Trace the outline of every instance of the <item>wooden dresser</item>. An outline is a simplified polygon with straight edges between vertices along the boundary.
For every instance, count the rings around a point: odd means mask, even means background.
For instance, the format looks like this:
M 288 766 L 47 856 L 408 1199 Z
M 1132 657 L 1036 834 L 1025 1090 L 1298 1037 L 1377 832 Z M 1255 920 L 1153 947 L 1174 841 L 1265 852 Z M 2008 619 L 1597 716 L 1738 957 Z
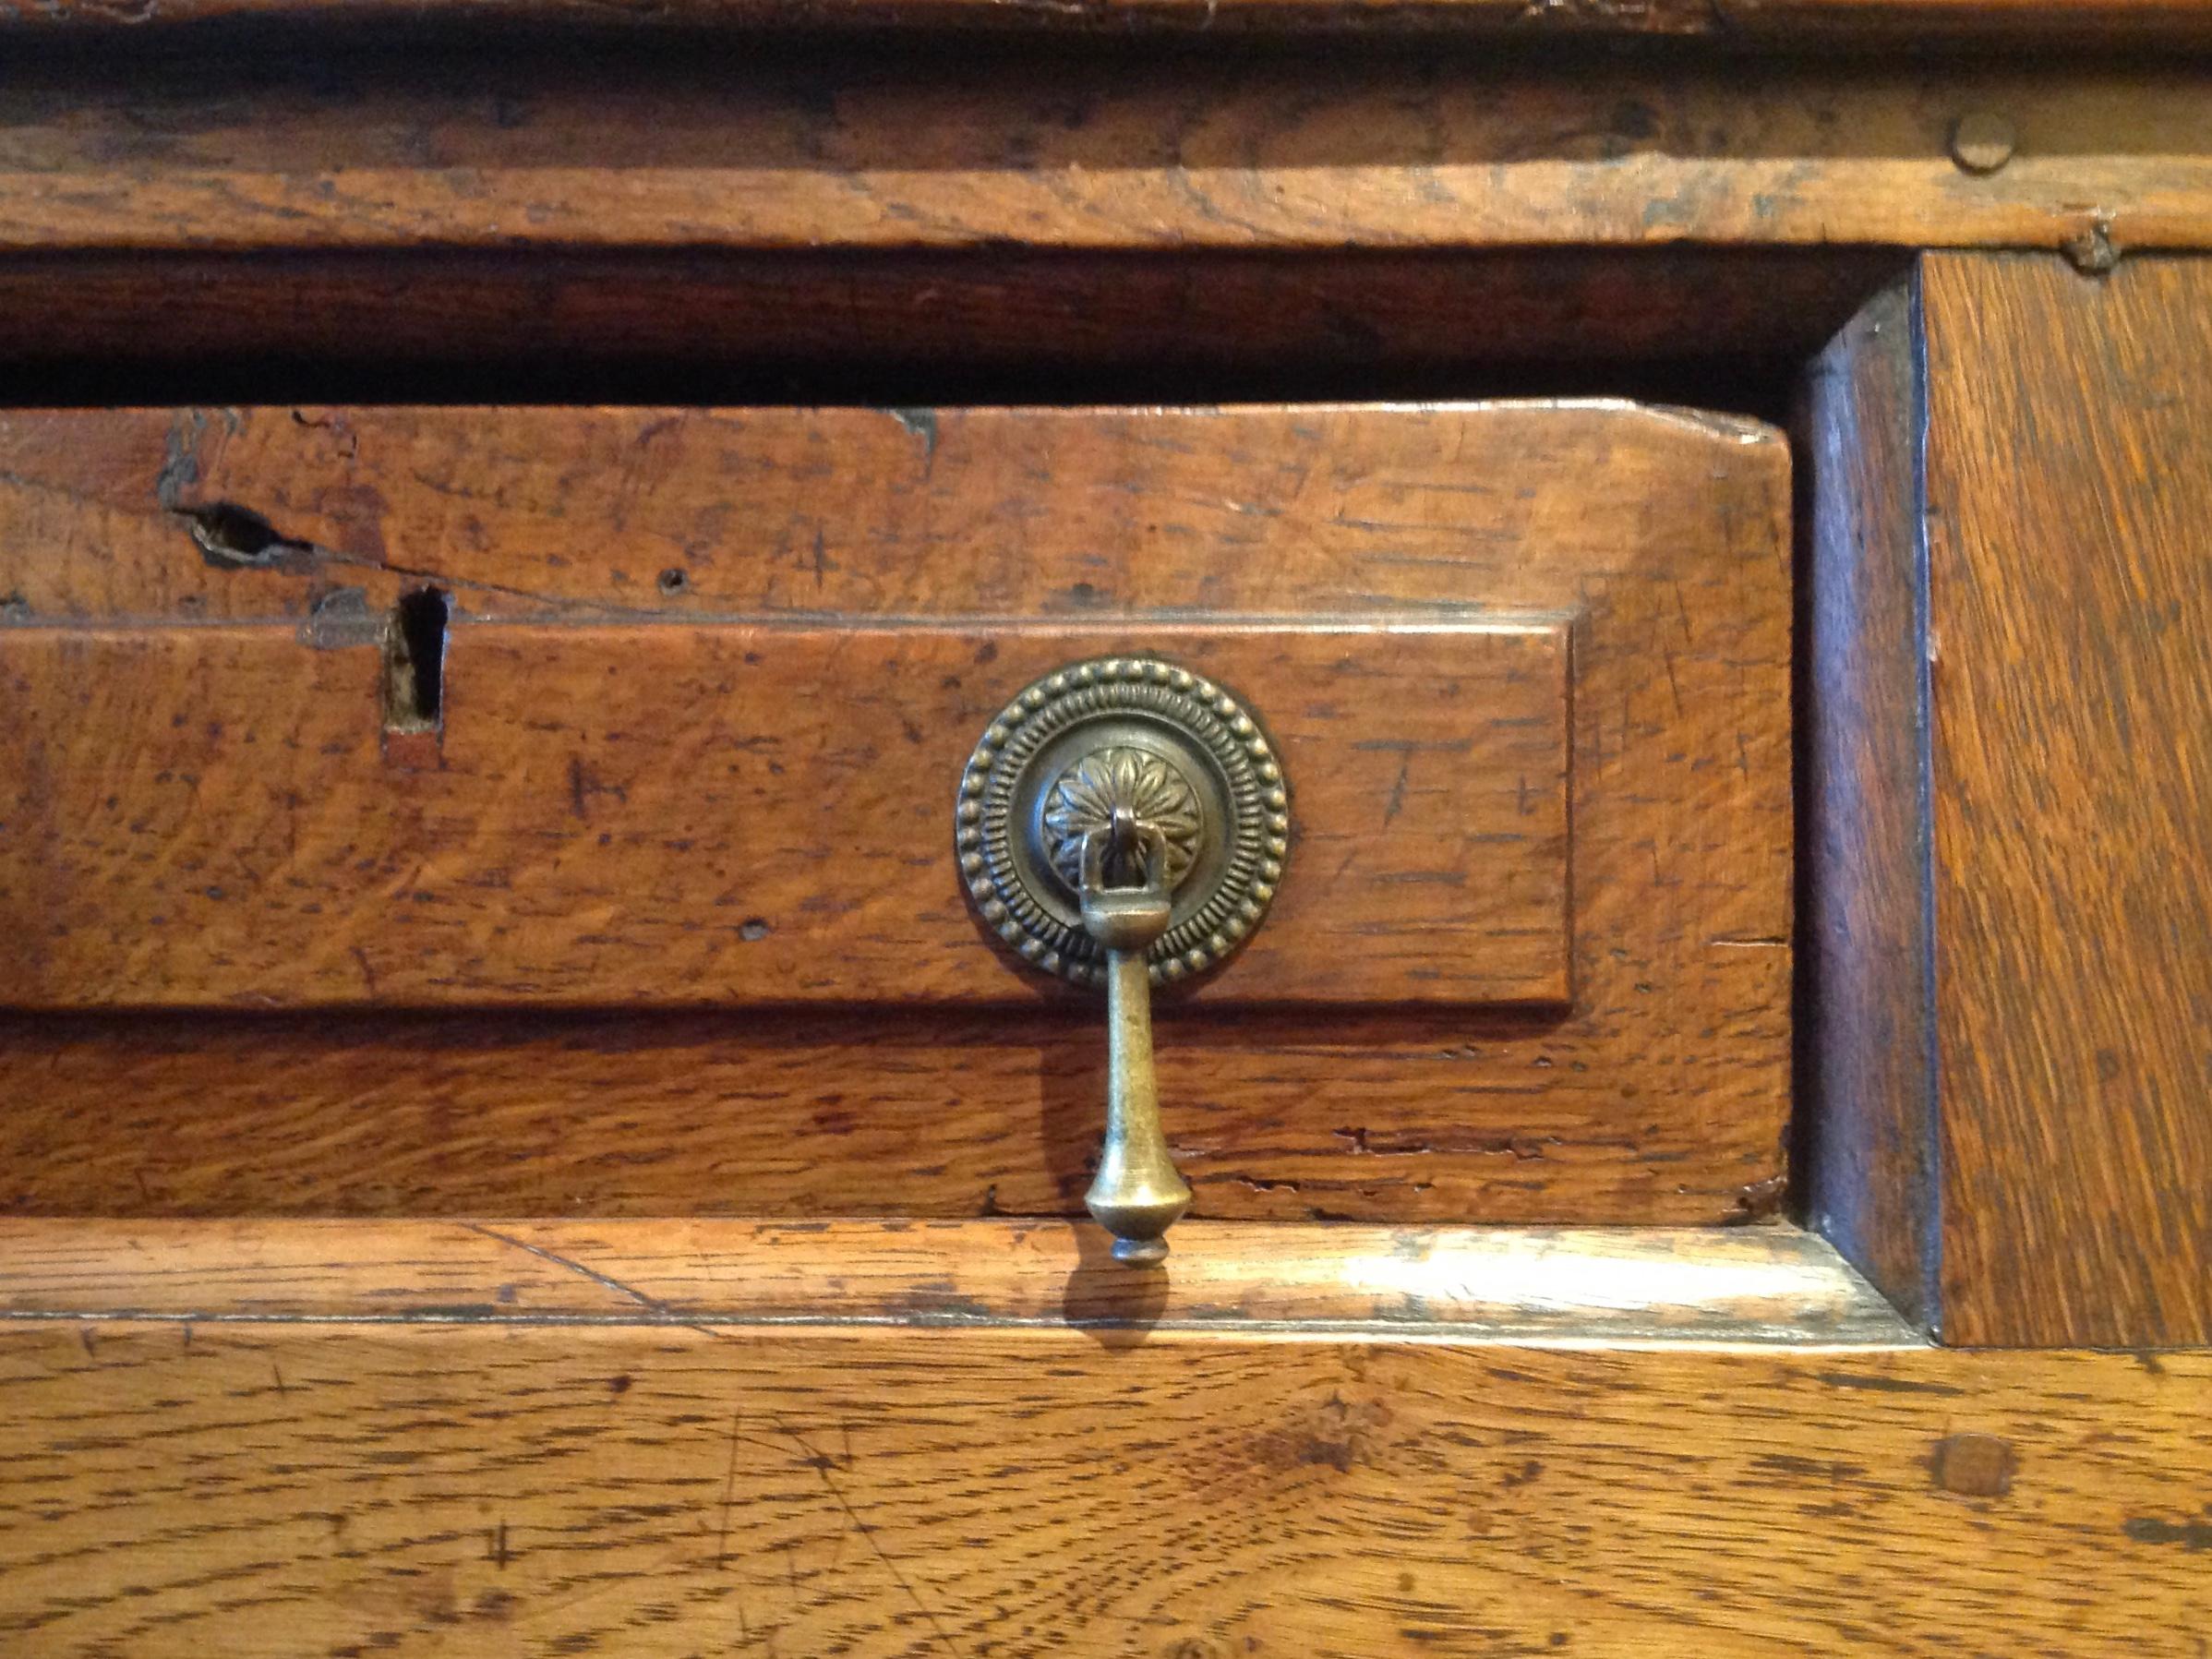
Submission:
M 0 1655 L 1389 1658 L 1397 1655 L 2212 1655 L 2212 6 L 2189 0 L 19 0 L 0 12 Z

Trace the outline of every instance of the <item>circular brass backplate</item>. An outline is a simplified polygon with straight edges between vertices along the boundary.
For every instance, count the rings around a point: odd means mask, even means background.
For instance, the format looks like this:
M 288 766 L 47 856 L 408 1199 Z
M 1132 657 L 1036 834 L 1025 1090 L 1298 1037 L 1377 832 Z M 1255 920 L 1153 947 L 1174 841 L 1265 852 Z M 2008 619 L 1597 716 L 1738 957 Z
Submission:
M 1174 665 L 1145 656 L 1081 662 L 1040 679 L 1011 701 L 985 732 L 961 776 L 955 840 L 963 880 L 981 919 L 1007 945 L 1033 966 L 1080 984 L 1103 984 L 1104 953 L 1083 929 L 1077 888 L 1083 835 L 1106 826 L 1117 807 L 1158 829 L 1166 841 L 1166 877 L 1174 900 L 1171 925 L 1148 953 L 1152 980 L 1168 984 L 1205 971 L 1232 953 L 1260 921 L 1280 879 L 1290 837 L 1288 796 L 1279 760 L 1265 734 L 1237 699 L 1214 681 Z

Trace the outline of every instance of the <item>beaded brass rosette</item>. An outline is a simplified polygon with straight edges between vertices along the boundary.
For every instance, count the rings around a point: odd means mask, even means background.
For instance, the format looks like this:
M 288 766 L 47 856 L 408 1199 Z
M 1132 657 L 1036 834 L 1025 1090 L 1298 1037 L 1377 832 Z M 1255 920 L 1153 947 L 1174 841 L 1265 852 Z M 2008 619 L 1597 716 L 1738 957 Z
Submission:
M 1039 679 L 1009 703 L 985 731 L 961 777 L 956 811 L 956 843 L 962 879 L 981 920 L 1008 947 L 1039 968 L 1080 984 L 1100 984 L 1103 955 L 1083 929 L 1077 888 L 1084 835 L 1108 828 L 1119 812 L 1148 826 L 1163 839 L 1173 909 L 1170 926 L 1147 954 L 1153 982 L 1171 984 L 1204 972 L 1232 953 L 1261 919 L 1280 880 L 1291 836 L 1288 794 L 1278 757 L 1264 732 L 1234 696 L 1204 676 L 1151 657 L 1113 657 L 1076 664 Z

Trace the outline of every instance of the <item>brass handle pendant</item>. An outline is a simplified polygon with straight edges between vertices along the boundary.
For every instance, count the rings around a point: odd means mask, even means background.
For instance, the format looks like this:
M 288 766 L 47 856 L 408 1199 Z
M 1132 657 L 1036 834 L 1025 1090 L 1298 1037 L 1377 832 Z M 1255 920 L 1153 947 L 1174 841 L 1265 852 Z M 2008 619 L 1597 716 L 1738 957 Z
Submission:
M 1152 1052 L 1149 970 L 1145 954 L 1170 924 L 1172 902 L 1165 880 L 1165 836 L 1124 807 L 1116 807 L 1109 826 L 1084 834 L 1081 852 L 1080 910 L 1086 932 L 1105 950 L 1109 1052 L 1107 1122 L 1097 1174 L 1085 1198 L 1091 1215 L 1115 1235 L 1115 1259 L 1132 1263 L 1156 1263 L 1166 1256 L 1165 1230 L 1188 1208 L 1193 1194 L 1173 1163 L 1161 1124 Z M 1109 886 L 1104 874 L 1110 854 L 1139 876 L 1135 886 Z
M 1090 1213 L 1115 1236 L 1115 1258 L 1142 1265 L 1166 1256 L 1165 1232 L 1192 1201 L 1162 1131 L 1152 1053 L 1151 992 L 1210 971 L 1232 955 L 1262 919 L 1281 874 L 1289 836 L 1288 794 L 1271 745 L 1236 699 L 1203 676 L 1153 658 L 1113 658 L 1075 665 L 1030 685 L 992 721 L 962 775 L 955 836 L 964 882 L 980 918 L 1007 946 L 1038 969 L 1106 992 L 1109 1047 L 1107 1125 L 1097 1173 L 1086 1198 Z

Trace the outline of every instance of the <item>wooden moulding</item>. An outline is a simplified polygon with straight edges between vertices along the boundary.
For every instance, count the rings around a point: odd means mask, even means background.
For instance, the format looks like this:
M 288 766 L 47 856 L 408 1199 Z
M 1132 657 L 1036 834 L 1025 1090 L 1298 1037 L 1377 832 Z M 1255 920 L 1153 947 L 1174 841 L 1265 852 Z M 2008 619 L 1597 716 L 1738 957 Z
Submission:
M 1177 1228 L 1170 1267 L 1151 1273 L 1112 1262 L 1101 1230 L 1068 1221 L 135 1221 L 0 1220 L 0 1308 L 11 1316 L 294 1320 L 1072 1327 L 1127 1329 L 1352 1331 L 1473 1340 L 1567 1340 L 1881 1343 L 1908 1340 L 1890 1306 L 1819 1237 L 1780 1225 L 1739 1229 L 1514 1230 L 1190 1221 Z
M 2212 271 L 2197 261 L 2141 260 L 2094 282 L 2044 258 L 1934 255 L 1915 287 L 1877 301 L 1821 362 L 1808 400 L 1813 504 L 1807 640 L 1805 1072 L 1810 1218 L 1908 1313 L 1954 1344 L 2174 1346 L 2212 1342 L 2212 1056 L 2202 1040 L 2212 977 L 2212 614 L 2204 553 L 2212 535 Z
M 169 1652 L 180 1638 L 223 1652 L 612 1652 L 666 1659 L 728 1646 L 862 1655 L 1287 1652 L 1340 1659 L 1465 1651 L 1648 1655 L 1654 1628 L 1693 1626 L 1701 1651 L 2122 1652 L 2186 1655 L 2212 1613 L 2202 1558 L 2207 1356 L 1966 1352 L 1910 1344 L 1819 1241 L 1788 1232 L 1514 1238 L 1403 1230 L 1185 1228 L 1162 1275 L 1102 1267 L 1087 1230 L 982 1223 L 944 1228 L 546 1224 L 152 1227 L 10 1223 L 0 1234 L 0 1443 L 11 1500 L 0 1509 L 0 1637 L 22 1653 Z
M 1306 822 L 1256 954 L 1192 998 L 1163 999 L 1158 1061 L 1171 1134 L 1204 1218 L 1684 1223 L 1767 1216 L 1778 1201 L 1789 1046 L 1787 452 L 1757 422 L 1605 403 L 1120 410 L 279 409 L 18 412 L 0 418 L 0 683 L 42 717 L 0 727 L 11 793 L 0 899 L 34 923 L 6 970 L 12 998 L 80 1011 L 66 1021 L 14 1016 L 0 1044 L 0 1199 L 30 1214 L 1054 1215 L 1079 1209 L 1104 1084 L 1096 1015 L 1004 964 L 968 921 L 950 841 L 958 768 L 992 715 L 1064 649 L 1241 651 L 1234 687 L 1288 742 Z M 427 588 L 450 597 L 440 734 L 388 732 L 374 639 L 397 603 Z M 764 828 L 749 808 L 877 798 L 889 828 L 803 814 Z M 1562 630 L 1571 633 L 1571 753 L 1561 764 Z M 1498 977 L 1457 986 L 1416 977 L 1480 957 Z M 928 1000 L 882 1001 L 901 955 Z M 1328 940 L 1336 882 L 1359 938 Z M 1266 934 L 1308 942 L 1269 968 Z M 1570 887 L 1572 963 L 1557 944 Z
M 1325 78 L 1271 56 L 1185 56 L 1143 67 L 1069 54 L 946 71 L 920 54 L 781 63 L 733 49 L 629 70 L 434 53 L 384 66 L 347 63 L 310 80 L 224 59 L 214 96 L 208 65 L 145 68 L 123 84 L 98 84 L 79 65 L 26 66 L 0 90 L 0 251 L 617 250 L 1306 249 L 1647 246 L 1669 244 L 2041 247 L 2108 262 L 2113 251 L 2212 246 L 2212 155 L 2202 120 L 2206 81 L 2195 67 L 1911 73 L 1824 63 L 1750 77 L 1738 68 L 1581 67 L 1572 74 L 1502 76 L 1488 63 L 1337 60 Z M 1968 115 L 2001 119 L 2013 136 L 2001 165 L 1957 160 L 1954 134 Z

